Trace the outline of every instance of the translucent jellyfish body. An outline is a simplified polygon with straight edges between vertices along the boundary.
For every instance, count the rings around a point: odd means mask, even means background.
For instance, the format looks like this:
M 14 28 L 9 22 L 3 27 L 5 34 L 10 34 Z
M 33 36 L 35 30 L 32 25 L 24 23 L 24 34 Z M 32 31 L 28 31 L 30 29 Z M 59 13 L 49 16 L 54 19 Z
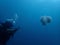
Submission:
M 46 24 L 51 23 L 52 17 L 50 16 L 41 16 L 40 19 L 40 23 L 41 21 L 42 25 L 48 25 Z

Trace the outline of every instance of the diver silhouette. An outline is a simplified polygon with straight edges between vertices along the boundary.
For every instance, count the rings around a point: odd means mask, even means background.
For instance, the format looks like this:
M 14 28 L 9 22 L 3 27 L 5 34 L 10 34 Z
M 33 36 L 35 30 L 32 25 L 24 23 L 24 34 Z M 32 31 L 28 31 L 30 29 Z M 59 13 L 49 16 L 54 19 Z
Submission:
M 9 21 L 6 21 L 0 24 L 0 45 L 6 45 L 8 41 L 10 38 L 11 37 L 13 37 L 16 31 L 18 31 L 19 28 L 14 28 L 14 27 L 13 23 Z

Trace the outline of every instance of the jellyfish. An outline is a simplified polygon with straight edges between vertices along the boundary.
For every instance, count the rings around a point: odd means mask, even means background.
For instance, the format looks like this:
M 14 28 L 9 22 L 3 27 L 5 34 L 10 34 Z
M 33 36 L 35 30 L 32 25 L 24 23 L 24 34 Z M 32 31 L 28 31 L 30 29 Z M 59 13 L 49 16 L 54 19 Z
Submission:
M 47 16 L 47 22 L 50 23 L 52 19 L 52 17 L 51 16 Z
M 52 17 L 50 16 L 41 16 L 40 19 L 40 23 L 41 21 L 42 25 L 48 25 L 46 24 L 51 23 Z

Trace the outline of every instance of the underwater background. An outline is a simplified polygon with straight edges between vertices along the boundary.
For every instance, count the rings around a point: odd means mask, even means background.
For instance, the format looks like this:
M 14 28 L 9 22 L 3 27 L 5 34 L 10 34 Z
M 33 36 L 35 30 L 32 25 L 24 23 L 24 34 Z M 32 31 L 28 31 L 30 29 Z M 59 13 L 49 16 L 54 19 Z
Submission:
M 0 0 L 0 22 L 4 21 L 9 18 L 11 18 L 15 20 L 15 24 L 13 25 L 18 26 L 22 27 L 21 28 L 20 30 L 15 33 L 14 37 L 10 39 L 7 43 L 7 45 L 60 45 L 60 0 Z M 45 26 L 42 25 L 40 21 L 40 17 L 42 16 L 51 16 L 52 18 L 51 23 Z

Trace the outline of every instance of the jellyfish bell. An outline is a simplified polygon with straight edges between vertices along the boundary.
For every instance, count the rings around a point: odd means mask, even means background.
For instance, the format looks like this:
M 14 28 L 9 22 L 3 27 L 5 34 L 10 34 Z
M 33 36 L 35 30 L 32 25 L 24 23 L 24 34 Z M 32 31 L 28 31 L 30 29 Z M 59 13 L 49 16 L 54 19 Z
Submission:
M 51 16 L 41 16 L 40 19 L 40 23 L 41 21 L 42 25 L 46 25 L 51 22 L 51 18 L 52 20 Z
M 52 19 L 52 17 L 51 16 L 47 16 L 47 23 L 50 23 Z
M 42 16 L 41 15 L 40 20 L 42 24 L 42 25 L 46 25 L 47 24 L 47 20 L 46 16 Z

